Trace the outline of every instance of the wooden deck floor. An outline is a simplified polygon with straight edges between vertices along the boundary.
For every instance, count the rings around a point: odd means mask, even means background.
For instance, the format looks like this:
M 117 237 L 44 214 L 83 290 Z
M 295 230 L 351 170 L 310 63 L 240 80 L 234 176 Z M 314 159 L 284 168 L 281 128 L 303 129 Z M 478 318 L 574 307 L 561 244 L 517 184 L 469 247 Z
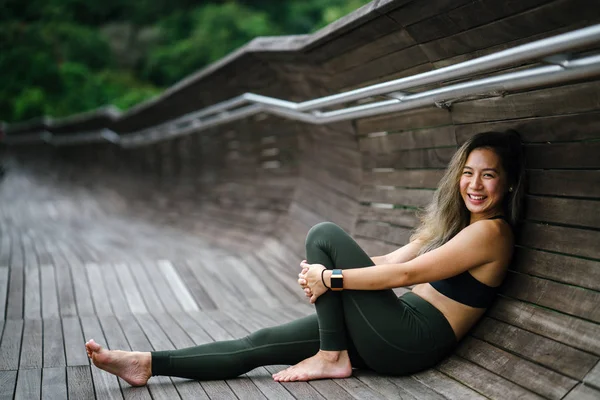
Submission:
M 38 399 L 163 399 L 192 398 L 197 399 L 322 398 L 349 399 L 482 398 L 477 393 L 433 370 L 411 377 L 395 378 L 360 372 L 350 379 L 281 384 L 272 381 L 270 375 L 282 366 L 259 368 L 235 380 L 201 382 L 156 376 L 146 387 L 133 388 L 111 375 L 90 366 L 84 350 L 85 338 L 92 338 L 114 349 L 154 350 L 180 348 L 211 341 L 239 337 L 259 328 L 284 322 L 314 312 L 300 294 L 283 285 L 264 285 L 259 277 L 263 266 L 251 258 L 226 253 L 181 230 L 118 211 L 119 197 L 113 193 L 92 191 L 83 186 L 67 185 L 46 179 L 14 166 L 0 185 L 0 399 Z M 294 281 L 296 259 L 292 261 L 288 280 Z

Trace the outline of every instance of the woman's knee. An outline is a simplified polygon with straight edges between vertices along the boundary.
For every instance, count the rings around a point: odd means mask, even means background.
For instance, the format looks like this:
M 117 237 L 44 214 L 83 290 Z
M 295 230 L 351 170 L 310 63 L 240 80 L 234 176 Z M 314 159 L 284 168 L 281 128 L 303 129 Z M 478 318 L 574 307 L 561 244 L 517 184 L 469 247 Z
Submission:
M 332 239 L 339 236 L 340 234 L 347 235 L 347 234 L 342 228 L 335 224 L 331 222 L 322 222 L 313 226 L 309 231 L 306 238 L 306 245 L 307 247 L 313 244 L 318 243 L 322 243 L 331 242 Z

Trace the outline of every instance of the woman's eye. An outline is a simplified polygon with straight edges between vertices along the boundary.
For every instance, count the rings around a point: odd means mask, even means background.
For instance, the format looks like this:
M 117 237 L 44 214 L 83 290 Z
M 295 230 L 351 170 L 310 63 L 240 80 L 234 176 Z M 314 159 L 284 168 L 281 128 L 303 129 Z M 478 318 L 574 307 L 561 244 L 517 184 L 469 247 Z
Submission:
M 491 178 L 495 177 L 491 174 L 484 174 L 485 177 Z
M 463 171 L 463 175 L 470 175 L 473 174 L 469 171 Z

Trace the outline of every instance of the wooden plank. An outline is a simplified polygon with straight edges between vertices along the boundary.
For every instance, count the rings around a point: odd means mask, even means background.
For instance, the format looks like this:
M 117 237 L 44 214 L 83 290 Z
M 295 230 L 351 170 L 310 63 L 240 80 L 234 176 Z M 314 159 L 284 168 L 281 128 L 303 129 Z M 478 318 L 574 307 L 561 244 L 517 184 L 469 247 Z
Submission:
M 385 223 L 375 222 L 357 222 L 355 233 L 358 236 L 380 240 L 390 244 L 401 245 L 408 243 L 412 230 L 402 227 L 393 226 Z
M 473 363 L 456 356 L 451 356 L 440 364 L 437 369 L 455 379 L 486 397 L 494 399 L 542 399 L 544 398 L 524 388 Z
M 518 356 L 551 369 L 561 374 L 577 380 L 582 380 L 590 369 L 597 363 L 598 357 L 547 338 L 535 334 L 511 325 L 489 318 L 484 318 L 476 327 L 472 333 L 473 336 Z
M 396 385 L 386 378 L 367 370 L 357 370 L 352 373 L 359 380 L 389 399 L 415 400 L 418 399 L 402 388 Z
M 0 343 L 0 370 L 17 370 L 19 365 L 19 356 L 21 348 L 21 342 L 23 327 L 23 320 L 6 320 L 4 323 L 4 330 L 2 335 L 2 339 Z
M 222 280 L 215 271 L 210 269 L 209 262 L 205 262 L 205 260 L 194 260 L 192 265 L 191 260 L 188 264 L 197 281 L 203 288 L 217 306 L 217 308 L 238 307 L 240 306 L 239 300 L 230 285 L 224 284 Z
M 41 277 L 41 288 L 42 310 L 42 314 L 43 318 L 55 318 L 60 316 L 56 284 L 54 266 L 52 265 L 41 265 L 40 269 Z
M 25 267 L 25 290 L 24 299 L 25 305 L 24 312 L 25 318 L 31 319 L 40 318 L 42 317 L 41 312 L 41 296 L 39 270 L 38 265 L 30 265 Z
M 434 369 L 430 369 L 413 375 L 414 378 L 436 391 L 446 398 L 449 399 L 485 399 L 485 397 L 475 391 L 455 380 L 445 375 Z
M 413 228 L 418 224 L 418 218 L 416 214 L 416 210 L 411 208 L 396 208 L 392 209 L 369 206 L 361 206 L 357 219 L 360 221 L 370 221 L 387 223 L 398 226 Z
M 55 367 L 53 368 L 44 368 L 42 374 L 42 385 L 41 396 L 43 400 L 66 399 L 68 395 L 67 392 L 66 369 L 63 367 Z
M 380 155 L 376 157 L 370 157 L 363 160 L 363 169 L 366 170 L 378 168 L 389 168 L 398 169 L 411 168 L 415 169 L 432 168 L 445 168 L 456 150 L 453 146 L 447 148 L 419 149 L 408 151 L 401 151 L 391 155 Z
M 362 186 L 359 199 L 360 203 L 378 203 L 391 204 L 409 207 L 423 207 L 430 203 L 434 194 L 433 190 L 426 189 L 398 188 L 391 186 Z
M 460 125 L 455 126 L 457 143 L 461 144 L 477 133 L 489 131 L 505 131 L 509 129 L 514 129 L 518 131 L 524 143 L 567 142 L 589 140 L 598 138 L 600 129 L 600 112 L 594 111 L 585 113 L 560 115 L 543 117 L 531 117 L 531 118 L 504 120 L 470 124 Z
M 40 237 L 34 236 L 34 245 L 36 249 L 36 253 L 39 261 L 39 265 L 48 265 L 53 263 L 52 256 L 49 248 L 46 246 L 44 238 Z
M 355 377 L 348 377 L 350 378 L 330 380 L 334 383 L 338 385 L 348 393 L 352 397 L 358 399 L 385 399 L 385 397 L 377 391 L 370 387 L 360 380 Z M 320 381 L 312 381 L 313 386 Z M 320 390 L 322 394 L 324 392 Z M 328 398 L 332 397 L 326 396 Z
M 340 166 L 323 165 L 323 163 L 309 162 L 308 162 L 301 165 L 301 170 L 300 174 L 303 176 L 309 176 L 317 182 L 326 186 L 333 185 L 337 191 L 342 193 L 349 197 L 354 198 L 358 197 L 359 184 L 362 179 L 362 170 L 358 169 L 352 169 L 348 170 Z
M 102 272 L 105 283 L 105 287 L 110 294 L 109 298 L 104 301 L 109 301 L 116 316 L 117 315 L 126 315 L 130 313 L 129 304 L 126 298 L 126 293 L 121 286 L 117 276 L 118 274 L 115 270 L 115 266 L 110 264 L 102 264 Z
M 189 289 L 191 294 L 198 305 L 200 309 L 215 309 L 216 305 L 212 299 L 205 292 L 194 276 L 188 264 L 184 262 L 178 262 L 175 264 L 179 273 Z
M 600 228 L 600 213 L 596 212 L 600 206 L 600 201 L 558 198 L 527 196 L 526 199 L 527 220 L 573 225 L 592 228 Z
M 597 400 L 600 396 L 600 390 L 590 387 L 584 385 L 584 384 L 580 384 L 572 390 L 565 398 L 565 400 Z
M 15 260 L 12 260 L 9 270 L 9 278 L 6 311 L 6 319 L 21 319 L 23 316 L 24 292 L 24 272 L 22 267 L 19 267 Z
M 24 326 L 22 340 L 22 350 L 21 350 L 19 367 L 20 369 L 31 368 L 42 368 L 42 362 L 43 348 L 42 344 L 43 340 L 42 321 L 38 319 L 34 320 L 29 319 L 24 321 Z
M 419 399 L 425 398 L 430 399 L 443 400 L 445 397 L 430 388 L 412 377 L 390 377 L 388 378 L 391 382 L 395 384 L 400 388 L 409 393 L 415 397 Z
M 72 276 L 75 299 L 77 307 L 77 312 L 79 316 L 91 315 L 95 314 L 94 307 L 90 293 L 89 283 L 88 283 L 84 267 L 72 258 L 68 258 L 68 262 Z M 68 275 L 65 271 L 64 275 Z
M 388 170 L 375 170 L 363 172 L 363 184 L 389 186 L 394 186 L 408 188 L 421 188 L 436 189 L 439 182 L 444 173 L 444 170 L 427 169 L 423 170 L 414 169 L 408 170 L 398 170 L 390 169 Z
M 155 262 L 147 261 L 143 261 L 142 263 L 147 274 L 154 287 L 155 293 L 160 299 L 165 307 L 166 310 L 170 312 L 178 312 L 182 311 L 182 307 L 178 302 L 172 290 L 167 283 L 164 276 L 158 268 Z
M 65 350 L 63 336 L 62 324 L 60 319 L 43 319 L 43 364 L 44 368 L 61 367 L 66 365 L 65 354 Z
M 154 316 L 154 320 L 155 319 L 159 327 L 166 333 L 168 333 L 168 337 L 169 339 L 177 349 L 191 347 L 195 345 L 194 341 L 190 337 L 177 323 L 168 313 L 162 313 Z
M 87 272 L 88 280 L 88 287 L 92 297 L 95 311 L 98 316 L 114 315 L 111 305 L 110 298 L 104 282 L 102 269 L 100 265 L 93 263 L 89 263 L 85 265 L 85 271 Z
M 135 279 L 139 288 L 154 288 L 148 277 L 144 269 L 140 263 L 136 261 L 130 261 L 128 265 L 129 265 L 130 269 L 132 275 Z M 155 296 L 153 291 L 149 290 L 140 290 L 141 295 L 146 305 L 147 309 L 157 313 L 166 311 L 164 307 L 158 296 Z
M 517 273 L 509 272 L 503 292 L 507 296 L 530 302 L 572 315 L 591 320 L 591 321 L 600 322 L 600 308 L 596 307 L 600 299 L 600 292 L 590 290 L 574 286 L 562 284 L 547 280 Z
M 528 190 L 530 194 L 566 196 L 594 198 L 600 198 L 600 185 L 596 184 L 600 181 L 600 171 L 594 170 L 579 170 L 575 171 L 563 170 L 527 170 L 528 184 Z
M 333 382 L 332 380 L 320 380 L 316 381 L 310 381 L 309 385 L 316 389 L 324 398 L 329 399 L 353 399 L 357 398 L 353 396 L 341 387 Z
M 406 31 L 402 29 L 370 41 L 364 45 L 349 51 L 343 53 L 333 58 L 322 64 L 325 69 L 334 73 L 339 72 L 359 66 L 363 62 L 367 62 L 380 57 L 416 44 L 412 37 Z
M 461 124 L 477 122 L 558 115 L 596 111 L 600 100 L 600 82 L 595 81 L 532 91 L 508 95 L 504 97 L 497 97 L 457 103 L 452 106 L 452 118 L 455 124 Z
M 9 272 L 9 266 L 0 266 L 0 319 L 5 319 L 6 308 L 6 304 L 8 292 Z
M 200 399 L 201 400 L 210 400 L 206 393 L 198 381 L 174 377 L 170 378 L 176 389 L 180 397 L 185 400 L 189 399 L 190 400 Z
M 152 317 L 151 315 L 144 314 L 142 315 L 137 315 L 136 318 L 140 326 L 154 349 L 159 350 L 170 350 L 175 349 L 174 345 L 169 338 Z
M 165 400 L 178 399 L 180 398 L 174 385 L 170 378 L 165 376 L 156 376 L 152 378 L 152 382 L 148 384 L 148 388 L 152 394 L 152 398 L 158 400 L 158 399 Z
M 499 298 L 489 310 L 489 316 L 507 323 L 567 345 L 600 356 L 600 341 L 597 334 L 598 326 L 597 324 L 564 314 L 539 306 L 505 298 Z
M 597 389 L 600 390 L 600 363 L 597 363 L 593 369 L 589 371 L 583 380 L 583 382 L 587 385 L 592 386 Z
M 452 118 L 448 111 L 436 108 L 412 110 L 380 116 L 362 119 L 356 122 L 356 130 L 359 135 L 365 135 L 376 132 L 389 131 L 415 130 L 421 128 L 434 127 L 438 127 L 452 124 Z
M 590 258 L 600 259 L 600 247 L 595 245 L 600 241 L 600 231 L 571 228 L 559 226 L 546 225 L 530 223 L 524 223 L 519 236 L 518 244 L 529 247 Z
M 474 1 L 460 7 L 450 10 L 443 14 L 435 16 L 411 25 L 407 29 L 418 42 L 423 43 L 456 34 L 466 30 L 514 15 L 546 2 L 543 0 L 529 0 L 516 3 L 501 3 L 490 0 L 481 0 L 479 1 Z
M 370 7 L 369 4 L 359 9 L 354 13 L 331 24 L 316 33 L 313 37 L 311 41 L 309 53 L 315 60 L 328 59 L 334 56 L 348 51 L 363 44 L 368 43 L 390 32 L 397 30 L 397 26 L 395 22 L 385 16 L 381 16 L 376 13 L 369 13 Z M 364 23 L 366 22 L 364 18 L 368 18 L 369 23 Z M 365 16 L 359 19 L 358 15 Z M 348 24 L 348 20 L 353 21 Z
M 372 133 L 359 139 L 359 147 L 363 154 L 386 154 L 401 150 L 442 147 L 457 146 L 455 134 L 455 127 L 451 125 L 437 127 L 395 132 L 388 131 Z
M 532 275 L 543 278 L 548 278 L 552 280 L 596 290 L 600 290 L 600 262 L 581 258 L 577 258 L 519 247 L 517 248 L 511 264 L 511 269 L 526 274 Z M 568 264 L 568 268 L 563 267 Z
M 553 169 L 594 168 L 600 168 L 600 157 L 597 156 L 600 154 L 600 142 L 593 141 L 587 142 L 564 143 L 546 144 L 532 144 L 524 146 L 524 152 L 528 168 L 541 169 Z
M 342 72 L 335 72 L 327 82 L 328 86 L 335 89 L 339 89 L 357 85 L 362 85 L 367 80 L 383 78 L 387 75 L 400 71 L 409 69 L 426 63 L 429 61 L 427 56 L 421 46 L 412 46 L 383 56 L 379 58 Z
M 0 370 L 0 398 L 5 399 L 12 399 L 14 395 L 15 388 L 17 377 L 17 371 L 13 370 L 9 371 Z
M 21 369 L 19 371 L 15 393 L 15 399 L 40 399 L 41 395 L 41 369 Z
M 595 12 L 585 14 L 584 7 L 588 4 L 581 0 L 558 0 L 512 16 L 450 36 L 430 42 L 421 46 L 431 61 L 435 61 L 495 45 L 501 43 L 520 38 L 534 35 L 558 27 L 568 25 L 578 21 L 597 17 Z
M 132 313 L 147 313 L 148 311 L 136 284 L 134 279 L 131 274 L 129 267 L 125 264 L 113 264 L 112 267 L 123 290 L 128 306 Z
M 86 366 L 90 364 L 86 352 L 84 352 L 85 342 L 79 319 L 75 317 L 62 318 L 63 334 L 65 345 L 65 349 L 67 364 L 69 366 L 85 365 Z
M 188 289 L 182 280 L 171 262 L 167 260 L 158 260 L 158 267 L 169 284 L 184 311 L 198 311 L 199 308 L 190 293 Z
M 471 2 L 464 0 L 453 1 L 449 0 L 433 0 L 428 5 L 428 7 L 423 7 L 419 4 L 414 2 L 409 2 L 406 4 L 401 4 L 399 8 L 395 8 L 394 10 L 387 13 L 388 17 L 392 18 L 400 25 L 405 26 L 415 24 L 418 22 L 437 15 L 443 15 L 454 9 L 459 7 L 462 5 Z M 393 2 L 394 7 L 396 2 Z
M 134 317 L 135 316 L 129 316 L 125 317 L 119 317 L 118 321 L 122 328 L 123 332 L 126 337 L 131 349 L 135 351 L 152 351 L 156 350 L 153 348 L 143 330 Z
M 277 306 L 279 302 L 274 296 L 271 289 L 266 285 L 258 271 L 253 270 L 244 262 L 239 257 L 228 256 L 223 259 L 224 264 L 230 265 L 231 269 L 230 279 L 245 297 L 252 307 L 256 308 L 260 308 Z
M 174 318 L 184 331 L 192 340 L 196 345 L 212 342 L 213 340 L 209 334 L 199 325 L 195 319 L 191 317 L 188 313 L 175 313 L 171 316 Z
M 39 261 L 35 252 L 33 245 L 32 240 L 28 232 L 21 231 L 21 236 L 23 255 L 26 272 L 28 268 L 33 267 L 37 270 L 38 276 L 38 283 L 39 281 Z
M 89 366 L 79 365 L 81 366 L 67 366 L 68 398 L 73 399 L 93 399 L 95 398 L 91 374 Z
M 4 267 L 5 266 L 9 266 L 11 261 L 10 257 L 11 245 L 11 237 L 7 231 L 8 227 L 4 224 L 3 224 L 0 237 L 0 266 Z M 5 216 L 2 220 L 6 220 Z

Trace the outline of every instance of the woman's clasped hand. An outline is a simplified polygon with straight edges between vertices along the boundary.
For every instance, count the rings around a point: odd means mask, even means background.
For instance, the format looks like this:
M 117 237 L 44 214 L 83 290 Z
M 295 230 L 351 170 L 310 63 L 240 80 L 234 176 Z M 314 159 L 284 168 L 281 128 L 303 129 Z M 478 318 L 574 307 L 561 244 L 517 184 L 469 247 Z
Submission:
M 309 299 L 311 303 L 315 303 L 319 296 L 327 292 L 328 288 L 324 284 L 322 277 L 323 270 L 326 270 L 325 266 L 318 264 L 308 264 L 306 260 L 303 260 L 300 264 L 302 269 L 298 276 L 299 277 L 298 282 L 303 289 L 306 295 Z

